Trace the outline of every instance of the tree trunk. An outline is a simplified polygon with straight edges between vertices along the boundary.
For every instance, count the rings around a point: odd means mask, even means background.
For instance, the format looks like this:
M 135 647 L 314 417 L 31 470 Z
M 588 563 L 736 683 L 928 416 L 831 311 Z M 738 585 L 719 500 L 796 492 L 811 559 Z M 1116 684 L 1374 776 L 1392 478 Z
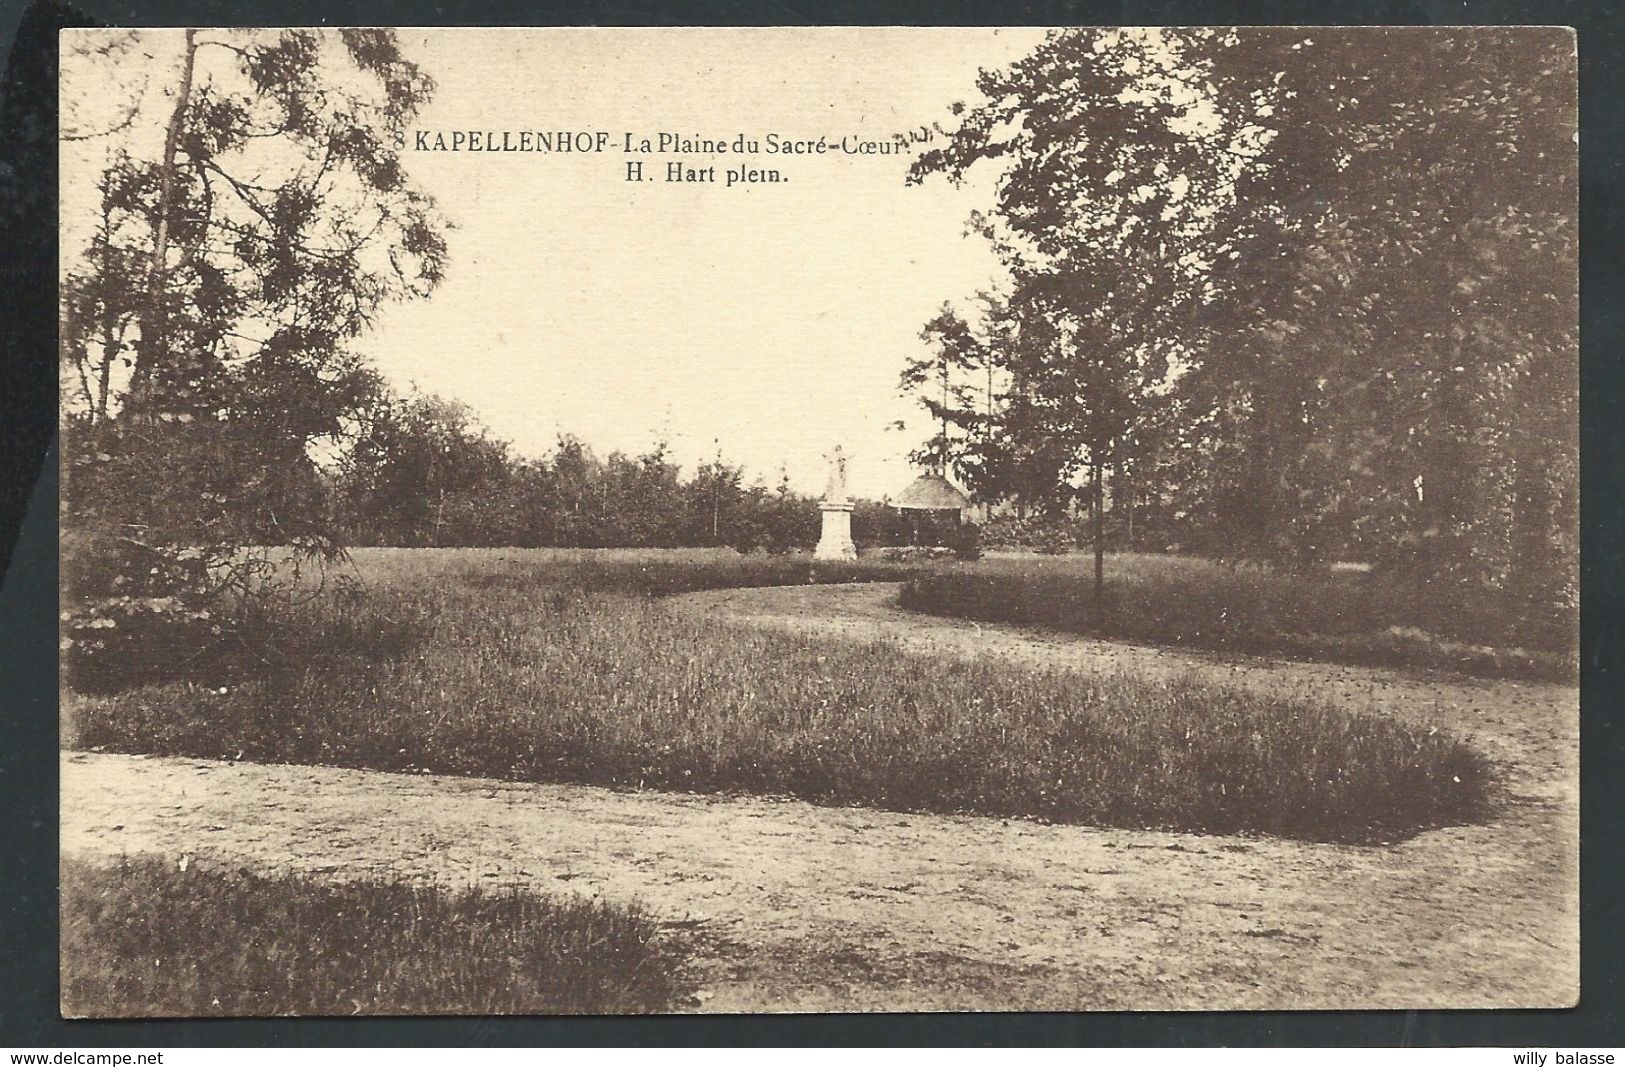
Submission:
M 167 127 L 159 178 L 158 201 L 153 254 L 148 273 L 147 309 L 141 325 L 141 343 L 130 386 L 130 397 L 137 411 L 144 407 L 144 393 L 149 389 L 154 367 L 167 334 L 164 318 L 164 289 L 171 214 L 173 209 L 175 166 L 179 138 L 183 129 L 193 84 L 196 50 L 195 29 L 187 29 L 180 85 Z
M 108 415 L 112 364 L 121 351 L 116 341 L 110 339 L 104 342 L 107 346 L 100 365 L 95 404 L 92 420 L 93 424 L 98 426 L 105 425 Z
M 1411 420 L 1425 442 L 1421 451 L 1423 488 L 1419 503 L 1420 541 L 1424 548 L 1422 563 L 1431 576 L 1479 577 L 1473 564 L 1480 563 L 1480 555 L 1469 548 L 1478 477 L 1473 437 L 1478 418 L 1466 374 L 1474 364 L 1468 354 L 1467 308 L 1462 306 L 1456 284 L 1465 269 L 1459 223 L 1452 223 L 1448 237 L 1448 247 L 1436 269 L 1437 297 L 1448 312 L 1450 325 L 1435 338 L 1436 381 Z M 1449 220 L 1467 218 L 1459 193 L 1445 200 Z
M 1128 551 L 1132 552 L 1135 548 L 1135 533 L 1134 529 L 1135 507 L 1135 484 L 1132 478 L 1124 479 L 1120 477 L 1120 481 L 1124 481 L 1124 493 L 1125 497 L 1127 526 L 1126 531 L 1126 546 Z
M 1267 372 L 1257 380 L 1253 390 L 1254 413 L 1251 439 L 1248 443 L 1248 469 L 1239 504 L 1242 513 L 1237 516 L 1243 547 L 1238 554 L 1255 558 L 1275 560 L 1279 554 L 1274 543 L 1275 521 L 1279 513 L 1277 492 L 1280 481 L 1277 456 L 1282 450 L 1276 436 L 1276 410 L 1280 402 Z
M 1103 597 L 1104 553 L 1102 463 L 1098 455 L 1092 459 L 1091 496 L 1091 512 L 1094 547 L 1094 592 L 1096 603 L 1100 603 Z

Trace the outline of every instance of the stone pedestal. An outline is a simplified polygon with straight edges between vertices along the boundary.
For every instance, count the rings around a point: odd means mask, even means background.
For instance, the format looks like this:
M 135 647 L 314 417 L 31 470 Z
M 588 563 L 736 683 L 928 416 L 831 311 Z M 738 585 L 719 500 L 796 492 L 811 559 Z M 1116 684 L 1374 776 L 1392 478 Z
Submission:
M 857 551 L 851 535 L 851 517 L 854 506 L 849 502 L 820 502 L 822 518 L 822 534 L 813 554 L 816 560 L 856 560 Z

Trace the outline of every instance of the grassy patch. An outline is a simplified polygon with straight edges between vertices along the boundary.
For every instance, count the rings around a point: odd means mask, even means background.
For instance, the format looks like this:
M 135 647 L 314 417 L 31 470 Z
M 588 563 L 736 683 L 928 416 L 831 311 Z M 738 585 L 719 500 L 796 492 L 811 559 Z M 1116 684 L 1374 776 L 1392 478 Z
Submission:
M 1039 670 L 914 656 L 886 643 L 856 644 L 733 626 L 669 614 L 646 589 L 693 588 L 718 577 L 697 565 L 591 564 L 513 554 L 476 560 L 459 552 L 381 557 L 366 600 L 324 603 L 310 627 L 326 633 L 365 632 L 368 619 L 426 618 L 421 640 L 403 654 L 380 660 L 322 658 L 296 670 L 229 685 L 176 682 L 72 701 L 70 733 L 79 745 L 133 751 L 675 790 L 790 794 L 819 803 L 1040 818 L 1064 822 L 1352 841 L 1388 840 L 1431 826 L 1480 818 L 1491 804 L 1491 770 L 1471 747 L 1443 735 L 1326 705 L 1198 684 Z M 761 573 L 747 569 L 722 576 L 759 585 Z
M 62 1003 L 65 1014 L 103 1017 L 394 1014 L 629 1013 L 667 1010 L 685 996 L 685 950 L 640 909 L 565 896 L 540 896 L 512 890 L 448 892 L 437 888 L 385 881 L 329 883 L 305 877 L 213 872 L 146 858 L 103 867 L 66 859 L 61 868 Z
M 466 588 L 595 590 L 661 596 L 701 590 L 904 580 L 932 572 L 931 566 L 874 559 L 846 562 L 816 561 L 809 556 L 742 555 L 729 549 L 547 549 L 525 550 L 501 549 L 359 549 L 352 552 L 357 573 L 372 586 L 403 587 L 427 581 L 456 582 Z
M 1109 560 L 1105 599 L 1096 601 L 1090 574 L 1073 563 L 1006 559 L 975 571 L 940 571 L 910 579 L 900 596 L 903 607 L 934 614 L 1034 626 L 1137 642 L 1399 668 L 1442 668 L 1493 677 L 1517 677 L 1573 683 L 1579 670 L 1575 621 L 1524 611 L 1487 593 L 1431 589 L 1391 577 L 1354 573 L 1290 574 L 1253 566 L 1227 567 L 1204 560 L 1150 556 L 1116 556 Z

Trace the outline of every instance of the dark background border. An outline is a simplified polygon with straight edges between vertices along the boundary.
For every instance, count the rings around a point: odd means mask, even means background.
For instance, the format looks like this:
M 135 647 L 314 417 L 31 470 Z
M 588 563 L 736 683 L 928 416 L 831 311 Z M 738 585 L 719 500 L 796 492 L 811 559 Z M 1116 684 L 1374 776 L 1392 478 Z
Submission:
M 435 0 L 263 0 L 250 4 L 203 0 L 77 0 L 76 4 L 0 0 L 0 52 L 8 56 L 0 98 L 0 848 L 11 862 L 0 895 L 0 1045 L 31 1047 L 258 1045 L 470 1046 L 614 1044 L 1361 1045 L 1617 1046 L 1624 1044 L 1625 915 L 1620 908 L 1625 796 L 1617 770 L 1625 764 L 1620 652 L 1625 651 L 1625 496 L 1625 357 L 1620 330 L 1625 236 L 1620 233 L 1622 55 L 1625 25 L 1615 3 L 1321 0 L 1314 2 L 1039 0 L 1006 3 L 692 0 L 622 0 L 618 3 L 467 2 L 445 7 Z M 709 25 L 812 24 L 1024 25 L 1285 24 L 1564 24 L 1578 27 L 1581 89 L 1582 349 L 1582 1003 L 1569 1011 L 859 1015 L 589 1019 L 525 1018 L 66 1022 L 57 1017 L 57 697 L 55 624 L 57 567 L 56 350 L 56 29 L 78 25 L 323 25 Z

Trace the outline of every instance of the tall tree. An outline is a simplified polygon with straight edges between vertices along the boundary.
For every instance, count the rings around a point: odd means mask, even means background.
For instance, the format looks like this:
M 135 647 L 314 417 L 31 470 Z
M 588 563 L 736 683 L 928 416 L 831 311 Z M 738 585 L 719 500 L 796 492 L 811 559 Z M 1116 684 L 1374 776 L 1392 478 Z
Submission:
M 1075 491 L 1067 480 L 1074 463 L 1073 450 L 1062 444 L 1052 424 L 1052 411 L 1029 376 L 1043 361 L 1019 347 L 1043 344 L 1046 335 L 1040 324 L 1022 325 L 1033 308 L 1014 304 L 1008 294 L 977 293 L 970 318 L 949 302 L 924 326 L 919 337 L 930 347 L 927 354 L 907 361 L 899 380 L 902 392 L 912 394 L 939 428 L 909 458 L 936 471 L 951 468 L 984 503 L 1012 499 L 1023 515 L 1030 506 L 1052 515 L 1064 512 Z
M 947 145 L 923 153 L 910 173 L 914 182 L 938 172 L 957 182 L 975 166 L 1001 167 L 996 204 L 977 220 L 1006 263 L 1016 284 L 1012 300 L 1032 341 L 1005 350 L 1021 394 L 1011 413 L 1036 414 L 1045 437 L 1065 458 L 1055 471 L 1057 489 L 1086 471 L 1094 526 L 1097 591 L 1103 582 L 1105 476 L 1148 391 L 1166 376 L 1171 348 L 1166 327 L 1210 295 L 1208 276 L 1214 256 L 1225 253 L 1236 171 L 1263 150 L 1263 131 L 1241 116 L 1214 106 L 1201 51 L 1215 36 L 1209 31 L 1060 31 L 1006 71 L 984 71 L 977 84 L 984 100 L 966 113 Z
M 1188 383 L 1230 414 L 1229 439 L 1247 458 L 1248 485 L 1236 502 L 1252 520 L 1251 540 L 1263 550 L 1317 558 L 1348 548 L 1437 574 L 1498 583 L 1531 570 L 1563 585 L 1560 561 L 1542 553 L 1514 566 L 1508 547 L 1517 539 L 1571 545 L 1573 482 L 1575 378 L 1575 97 L 1573 39 L 1563 30 L 1374 30 L 1327 36 L 1299 31 L 1254 32 L 1218 55 L 1210 71 L 1221 94 L 1262 100 L 1260 120 L 1276 131 L 1267 162 L 1238 175 L 1238 193 L 1249 207 L 1249 237 L 1217 282 L 1231 295 L 1204 329 L 1205 351 Z M 1540 454 L 1517 446 L 1538 439 Z
M 1229 553 L 1309 562 L 1351 552 L 1439 577 L 1555 591 L 1572 604 L 1576 557 L 1575 192 L 1574 45 L 1566 30 L 1331 30 L 1063 31 L 1007 71 L 983 73 L 982 96 L 947 145 L 921 156 L 911 176 L 962 176 L 970 166 L 1003 167 L 994 208 L 981 221 L 1016 278 L 1016 296 L 1048 343 L 1013 346 L 1004 353 L 1054 437 L 1090 469 L 1092 498 L 1100 492 L 1096 463 L 1123 468 L 1140 455 L 1139 492 L 1149 472 L 1171 480 L 1152 493 L 1180 514 L 1207 514 L 1210 541 Z
M 65 398 L 75 441 L 69 499 L 93 508 L 154 552 L 169 544 L 218 546 L 221 557 L 235 557 L 243 545 L 279 542 L 314 550 L 331 542 L 318 517 L 290 495 L 310 473 L 309 448 L 322 437 L 335 437 L 370 385 L 365 365 L 354 346 L 387 300 L 426 296 L 444 271 L 445 243 L 432 201 L 411 185 L 383 131 L 409 121 L 429 97 L 433 81 L 402 55 L 391 31 L 189 31 L 127 35 L 122 56 L 95 36 L 75 42 L 66 66 L 69 88 L 109 75 L 109 65 L 175 45 L 174 69 L 147 71 L 167 87 L 163 142 L 143 157 L 138 119 L 111 137 L 120 142 L 99 181 L 98 227 L 63 285 L 64 356 L 79 394 Z
M 937 315 L 922 328 L 920 338 L 931 348 L 930 354 L 907 361 L 899 380 L 902 391 L 914 394 L 939 430 L 911 455 L 912 460 L 941 474 L 953 469 L 975 493 L 994 486 L 987 484 L 992 461 L 995 396 L 996 339 L 979 336 L 975 327 L 952 305 L 945 303 Z M 985 329 L 997 324 L 997 303 L 992 296 L 981 294 L 987 308 L 979 325 Z
M 111 99 L 117 71 L 141 70 L 145 77 L 110 125 L 66 130 L 111 146 L 98 186 L 96 225 L 82 254 L 70 260 L 63 288 L 65 524 L 83 532 L 99 530 L 121 545 L 130 560 L 113 601 L 143 594 L 205 599 L 224 588 L 249 597 L 271 590 L 272 562 L 257 546 L 285 545 L 306 556 L 330 556 L 338 547 L 312 495 L 318 486 L 312 448 L 339 437 L 374 383 L 355 345 L 387 301 L 427 296 L 443 275 L 446 247 L 434 203 L 409 182 L 388 132 L 411 121 L 433 90 L 432 80 L 403 55 L 391 30 L 138 31 L 118 37 L 68 37 L 63 80 L 82 99 Z M 155 115 L 148 90 L 160 85 L 166 98 Z M 161 144 L 145 136 L 155 124 L 164 130 Z
M 437 396 L 416 394 L 400 399 L 386 394 L 369 407 L 363 428 L 343 457 L 337 487 L 343 523 L 373 543 L 423 545 L 506 543 L 501 525 L 505 517 L 490 504 L 505 502 L 506 484 L 516 472 L 506 443 L 492 437 L 467 406 Z

